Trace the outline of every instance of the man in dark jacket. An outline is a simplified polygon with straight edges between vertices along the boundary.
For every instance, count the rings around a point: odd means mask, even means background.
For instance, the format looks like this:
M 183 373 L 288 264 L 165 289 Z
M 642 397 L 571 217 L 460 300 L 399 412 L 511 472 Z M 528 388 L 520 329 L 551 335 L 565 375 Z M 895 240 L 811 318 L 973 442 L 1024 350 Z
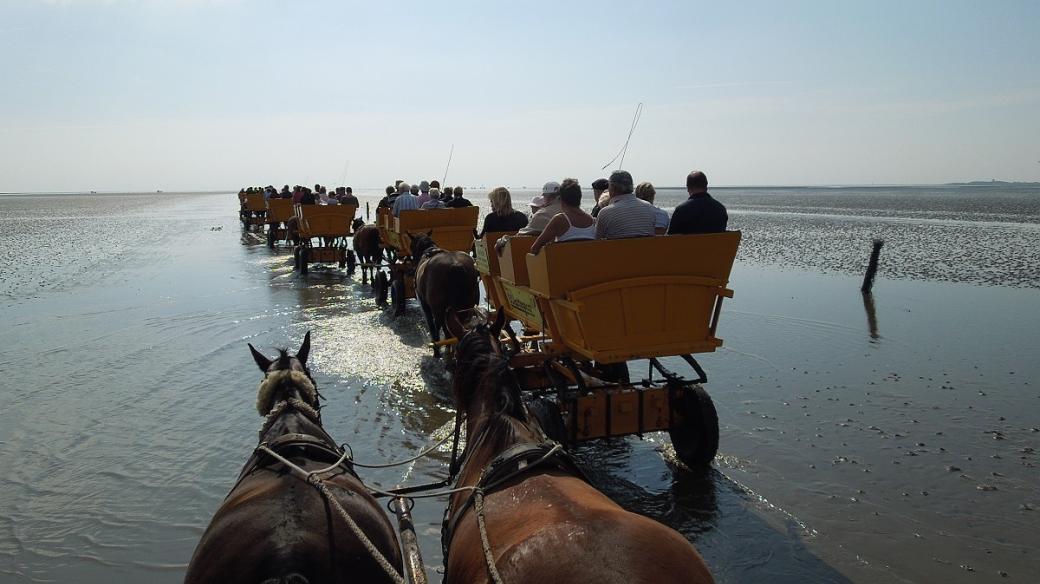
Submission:
M 707 191 L 707 182 L 706 175 L 699 171 L 692 171 L 687 178 L 687 189 L 689 196 L 688 200 L 680 204 L 673 212 L 668 229 L 668 234 L 692 234 L 725 232 L 728 221 L 728 215 L 724 205 L 713 198 Z
M 463 188 L 460 186 L 456 186 L 453 190 L 454 197 L 444 205 L 449 208 L 459 208 L 472 206 L 471 202 L 463 197 Z

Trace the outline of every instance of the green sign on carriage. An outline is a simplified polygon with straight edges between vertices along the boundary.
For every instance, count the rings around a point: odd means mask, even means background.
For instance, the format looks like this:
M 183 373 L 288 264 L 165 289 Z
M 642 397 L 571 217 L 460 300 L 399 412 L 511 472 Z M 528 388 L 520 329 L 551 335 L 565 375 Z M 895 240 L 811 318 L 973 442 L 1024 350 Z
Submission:
M 483 242 L 478 242 L 478 245 L 475 245 L 475 263 L 477 268 L 480 273 L 487 274 L 491 273 L 489 260 L 486 246 L 481 243 Z
M 503 287 L 509 307 L 515 314 L 523 319 L 528 326 L 540 329 L 543 325 L 542 315 L 538 307 L 536 298 L 528 288 L 516 286 L 510 283 L 503 281 Z

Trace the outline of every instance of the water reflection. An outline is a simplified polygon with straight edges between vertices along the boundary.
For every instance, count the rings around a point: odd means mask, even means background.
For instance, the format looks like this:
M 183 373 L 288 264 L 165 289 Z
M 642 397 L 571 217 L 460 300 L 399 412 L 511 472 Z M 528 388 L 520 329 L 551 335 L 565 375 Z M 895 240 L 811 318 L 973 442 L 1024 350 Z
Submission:
M 702 469 L 690 469 L 677 462 L 662 435 L 650 434 L 644 441 L 633 438 L 602 440 L 578 445 L 572 449 L 575 457 L 596 488 L 626 509 L 657 520 L 675 529 L 692 542 L 708 562 L 718 582 L 788 581 L 842 583 L 850 580 L 807 549 L 805 540 L 815 536 L 791 517 L 772 506 L 719 470 L 720 466 Z
M 871 339 L 877 341 L 880 337 L 878 330 L 878 326 L 875 306 L 873 294 L 870 292 L 863 292 L 862 294 L 864 307 L 866 312 L 869 332 Z

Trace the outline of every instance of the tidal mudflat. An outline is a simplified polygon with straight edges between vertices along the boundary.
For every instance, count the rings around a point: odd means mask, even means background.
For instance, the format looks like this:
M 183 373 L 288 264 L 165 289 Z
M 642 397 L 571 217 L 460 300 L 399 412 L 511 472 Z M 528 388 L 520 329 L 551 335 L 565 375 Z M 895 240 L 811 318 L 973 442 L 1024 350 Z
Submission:
M 1036 193 L 980 194 L 837 192 L 719 189 L 715 194 L 731 208 L 731 227 L 746 233 L 719 328 L 724 349 L 702 357 L 722 426 L 720 456 L 710 472 L 691 472 L 674 463 L 666 435 L 582 445 L 576 452 L 599 487 L 627 507 L 673 526 L 697 544 L 721 582 L 948 582 L 1035 581 L 1040 577 L 1036 451 L 1040 449 L 1040 401 L 1035 353 L 1040 321 Z M 252 404 L 259 377 L 244 345 L 295 346 L 307 330 L 313 331 L 315 377 L 327 398 L 326 425 L 364 461 L 396 460 L 442 437 L 452 418 L 446 371 L 427 354 L 421 311 L 415 305 L 396 321 L 374 306 L 367 288 L 337 270 L 315 270 L 304 278 L 293 273 L 291 255 L 242 236 L 236 221 L 233 194 L 0 197 L 0 325 L 11 337 L 0 350 L 0 464 L 9 469 L 0 506 L 0 581 L 180 581 L 195 544 L 253 446 L 259 422 Z M 448 460 L 443 453 L 405 468 L 363 472 L 365 480 L 382 486 L 442 477 Z M 422 502 L 414 513 L 431 576 L 438 579 L 440 502 Z M 860 274 L 875 236 L 887 239 L 873 296 L 866 300 L 858 291 Z M 682 194 L 661 190 L 660 206 L 674 206 Z

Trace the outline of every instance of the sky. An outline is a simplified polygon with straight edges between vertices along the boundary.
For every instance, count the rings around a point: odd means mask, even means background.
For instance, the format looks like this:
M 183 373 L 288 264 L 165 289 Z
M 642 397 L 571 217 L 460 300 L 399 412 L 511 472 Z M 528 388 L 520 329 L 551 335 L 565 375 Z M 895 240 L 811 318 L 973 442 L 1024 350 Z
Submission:
M 645 105 L 623 163 L 636 179 L 664 187 L 682 185 L 689 170 L 702 169 L 714 185 L 918 184 L 978 180 L 1040 180 L 1040 1 L 698 2 L 498 2 L 398 2 L 202 0 L 0 0 L 0 192 L 238 189 L 241 185 L 297 183 L 380 187 L 399 179 L 442 178 L 469 186 L 534 186 L 573 175 L 586 184 L 610 171 L 602 169 L 624 145 L 638 103 Z

